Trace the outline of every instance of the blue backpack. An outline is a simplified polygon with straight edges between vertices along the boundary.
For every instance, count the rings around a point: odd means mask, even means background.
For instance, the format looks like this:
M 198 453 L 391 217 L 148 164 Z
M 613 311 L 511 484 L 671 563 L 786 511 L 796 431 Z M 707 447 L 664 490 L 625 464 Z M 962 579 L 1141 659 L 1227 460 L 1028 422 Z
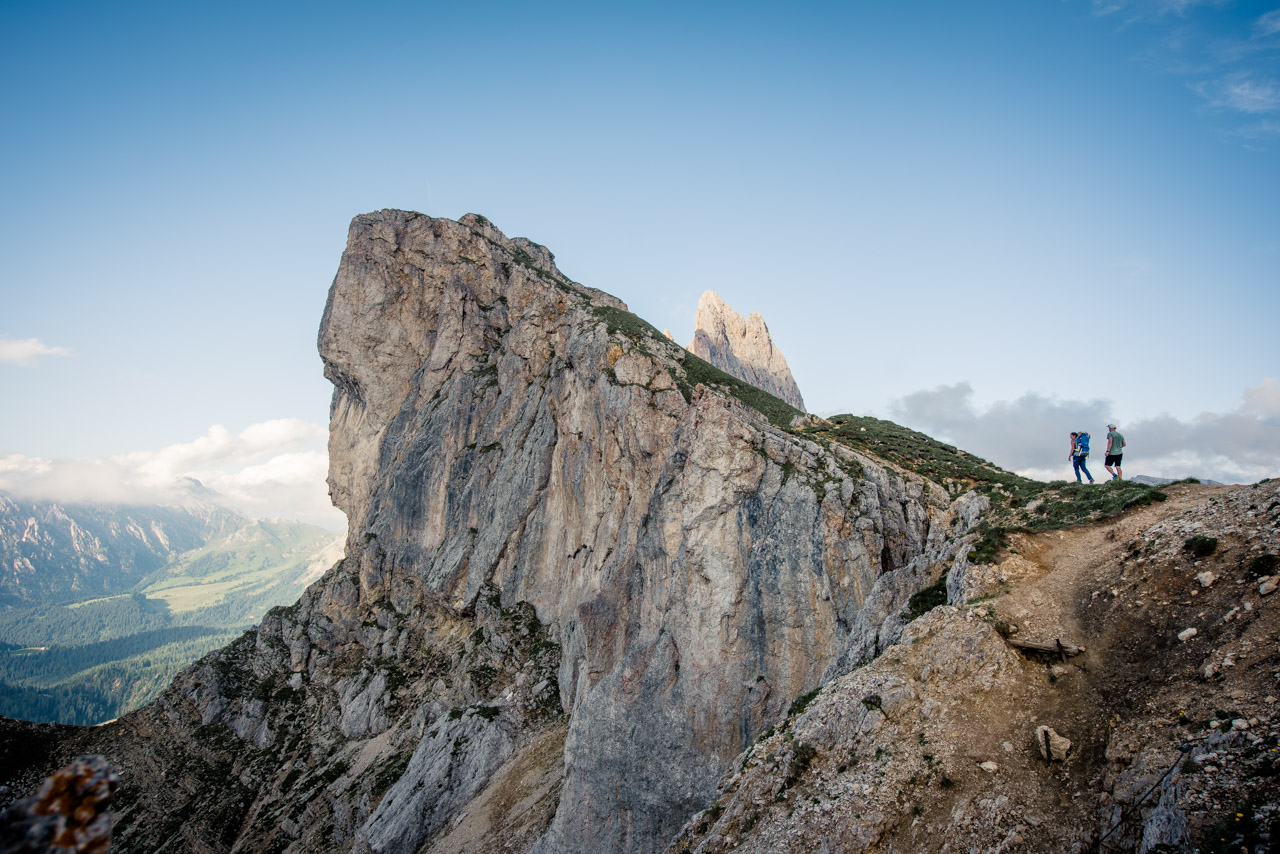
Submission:
M 1075 455 L 1079 457 L 1083 457 L 1088 455 L 1090 438 L 1089 434 L 1081 432 L 1077 438 L 1077 447 Z

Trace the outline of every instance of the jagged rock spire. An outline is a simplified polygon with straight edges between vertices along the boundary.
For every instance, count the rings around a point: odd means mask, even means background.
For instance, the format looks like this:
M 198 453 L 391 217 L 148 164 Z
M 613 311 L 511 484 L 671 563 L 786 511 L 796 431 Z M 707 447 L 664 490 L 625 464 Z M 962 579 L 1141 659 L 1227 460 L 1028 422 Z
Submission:
M 708 289 L 701 297 L 698 304 L 694 337 L 687 349 L 724 371 L 770 393 L 803 411 L 805 407 L 800 391 L 781 352 L 775 345 L 762 316 L 754 311 L 745 320 L 714 292 Z

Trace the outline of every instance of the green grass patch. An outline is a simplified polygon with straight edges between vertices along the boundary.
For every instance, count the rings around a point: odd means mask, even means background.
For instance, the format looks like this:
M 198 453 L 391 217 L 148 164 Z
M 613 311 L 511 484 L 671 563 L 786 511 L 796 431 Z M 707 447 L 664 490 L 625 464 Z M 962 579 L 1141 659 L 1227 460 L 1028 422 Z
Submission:
M 1195 558 L 1202 558 L 1210 556 L 1217 550 L 1218 544 L 1218 538 L 1200 535 L 1196 535 L 1187 539 L 1184 544 L 1184 549 Z
M 990 564 L 995 563 L 1000 551 L 1007 546 L 1006 529 L 983 522 L 978 527 L 979 538 L 967 555 L 968 560 L 974 564 Z
M 905 617 L 908 622 L 916 619 L 936 607 L 947 604 L 946 579 L 945 573 L 939 580 L 912 595 L 906 605 Z
M 1034 530 L 1057 529 L 1113 516 L 1132 508 L 1166 500 L 1168 496 L 1160 489 L 1129 481 L 1112 481 L 1104 485 L 1086 485 L 1059 481 L 1045 485 L 1040 495 L 1041 501 L 1034 511 L 1015 511 L 1005 514 L 1007 527 Z
M 683 383 L 677 377 L 677 384 L 687 400 L 691 400 L 692 389 L 699 384 L 724 391 L 745 405 L 765 415 L 773 426 L 787 431 L 792 420 L 804 413 L 771 394 L 730 375 L 691 353 L 687 353 L 684 360 L 685 378 Z
M 1263 841 L 1263 834 L 1267 829 L 1257 818 L 1259 804 L 1252 802 L 1246 802 L 1224 816 L 1220 820 L 1206 835 L 1199 850 L 1208 854 L 1236 854 L 1243 851 L 1251 852 L 1256 850 Z
M 610 333 L 618 333 L 626 336 L 638 344 L 643 344 L 645 338 L 653 338 L 660 342 L 667 341 L 666 337 L 654 326 L 633 313 L 612 306 L 591 304 L 590 308 L 591 312 L 604 321 Z
M 745 405 L 765 415 L 773 426 L 787 430 L 792 420 L 803 413 L 771 394 L 731 375 L 688 351 L 683 351 L 683 357 L 673 379 L 688 403 L 692 401 L 692 390 L 699 384 L 716 389 L 733 397 Z M 676 346 L 651 324 L 634 314 L 615 307 L 603 305 L 591 305 L 590 310 L 605 323 L 609 332 L 627 336 L 643 353 L 652 354 L 663 346 L 678 352 L 683 349 Z
M 813 700 L 817 697 L 821 690 L 821 686 L 797 697 L 790 706 L 788 712 L 789 717 L 801 714 Z
M 1254 578 L 1262 578 L 1276 573 L 1280 568 L 1280 559 L 1274 553 L 1265 553 L 1254 558 L 1247 564 L 1247 569 Z
M 817 754 L 816 747 L 806 742 L 796 742 L 788 767 L 788 772 L 782 786 L 784 790 L 793 786 L 807 769 Z
M 1028 501 L 1043 489 L 1044 484 L 1004 470 L 988 461 L 893 422 L 868 416 L 838 415 L 829 419 L 833 426 L 829 428 L 821 426 L 805 429 L 804 434 L 824 436 L 863 453 L 878 457 L 948 487 L 953 494 L 974 489 L 993 497 L 993 503 L 1011 501 L 1015 503 Z
M 945 487 L 954 496 L 971 489 L 988 497 L 993 507 L 987 516 L 992 538 L 1009 531 L 1057 529 L 1113 516 L 1132 508 L 1165 500 L 1168 496 L 1160 489 L 1129 481 L 1113 481 L 1100 485 L 1084 485 L 1058 481 L 1046 483 L 1021 477 L 988 461 L 916 431 L 883 419 L 845 414 L 831 417 L 828 425 L 815 425 L 795 431 L 800 435 L 837 442 L 866 455 L 870 455 L 917 474 Z M 1002 547 L 984 534 L 985 541 L 976 549 L 982 557 L 986 546 Z
M 567 279 L 539 266 L 533 258 L 527 252 L 520 248 L 515 248 L 512 253 L 513 260 L 517 264 L 533 272 L 540 278 L 561 290 L 571 293 L 575 292 L 570 283 Z M 498 244 L 492 244 L 505 251 L 507 247 L 503 247 Z

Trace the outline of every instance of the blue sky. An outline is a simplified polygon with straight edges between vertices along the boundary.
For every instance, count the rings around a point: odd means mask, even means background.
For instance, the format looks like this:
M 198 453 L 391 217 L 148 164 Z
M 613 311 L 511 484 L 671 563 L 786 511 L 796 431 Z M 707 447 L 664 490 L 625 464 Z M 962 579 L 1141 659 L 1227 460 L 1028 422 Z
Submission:
M 91 464 L 100 481 L 197 473 L 258 511 L 324 518 L 318 486 L 329 393 L 314 346 L 316 328 L 352 215 L 389 206 L 455 218 L 471 210 L 550 247 L 568 276 L 619 295 L 639 314 L 687 342 L 699 294 L 713 288 L 738 311 L 764 315 L 812 410 L 890 416 L 1031 474 L 1064 477 L 1058 445 L 1073 427 L 1101 434 L 1114 417 L 1130 437 L 1128 472 L 1247 479 L 1280 473 L 1280 203 L 1280 3 L 1013 1 L 975 3 L 729 4 L 287 3 L 283 4 L 0 4 L 0 389 L 7 403 L 0 436 L 0 488 L 49 479 L 68 490 Z M 286 497 L 306 487 L 306 507 Z

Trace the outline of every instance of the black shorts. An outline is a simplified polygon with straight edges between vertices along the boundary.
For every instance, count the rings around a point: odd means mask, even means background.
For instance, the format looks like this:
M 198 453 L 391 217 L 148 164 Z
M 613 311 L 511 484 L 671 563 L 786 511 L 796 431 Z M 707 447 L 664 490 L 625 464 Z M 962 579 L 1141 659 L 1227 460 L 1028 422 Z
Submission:
M 1107 454 L 1105 457 L 1104 466 L 1120 466 L 1123 454 Z

